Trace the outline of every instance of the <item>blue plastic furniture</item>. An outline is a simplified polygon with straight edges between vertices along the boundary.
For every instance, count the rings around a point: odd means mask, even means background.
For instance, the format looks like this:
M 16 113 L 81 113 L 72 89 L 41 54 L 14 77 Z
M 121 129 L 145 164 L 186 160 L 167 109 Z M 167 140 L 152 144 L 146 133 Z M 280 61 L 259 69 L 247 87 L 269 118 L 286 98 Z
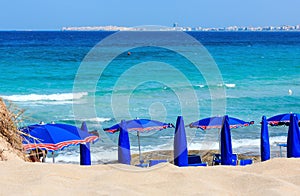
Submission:
M 188 166 L 207 166 L 207 163 L 203 163 L 201 159 L 201 156 L 199 155 L 188 155 Z
M 148 163 L 144 163 L 144 162 L 142 159 L 139 164 L 135 165 L 135 166 L 144 168 L 149 166 L 149 164 Z
M 242 160 L 239 160 L 239 165 L 243 166 L 252 164 L 253 162 L 253 160 L 251 159 L 246 159 Z
M 159 163 L 168 162 L 167 160 L 149 160 L 149 167 L 159 164 Z
M 214 154 L 213 157 L 213 161 L 212 165 L 220 165 L 221 163 L 221 154 Z M 238 161 L 238 157 L 237 154 L 232 154 L 232 161 L 231 165 L 236 166 Z
M 276 145 L 280 147 L 280 157 L 282 157 L 282 147 L 283 147 L 287 148 L 287 143 L 277 143 Z

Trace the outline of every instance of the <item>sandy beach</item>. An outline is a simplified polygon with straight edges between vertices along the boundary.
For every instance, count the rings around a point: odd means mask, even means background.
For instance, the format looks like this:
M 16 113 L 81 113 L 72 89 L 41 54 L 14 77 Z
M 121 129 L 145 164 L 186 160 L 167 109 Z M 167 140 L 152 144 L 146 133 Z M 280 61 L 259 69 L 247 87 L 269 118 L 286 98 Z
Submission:
M 33 196 L 92 196 L 96 195 L 123 196 L 194 196 L 199 195 L 246 196 L 300 196 L 300 1 L 293 0 L 281 1 L 238 1 L 234 0 L 218 1 L 155 0 L 151 1 L 45 1 L 27 0 L 23 1 L 1 1 L 0 48 L 0 195 Z
M 235 167 L 231 166 L 197 167 L 180 168 L 169 163 L 165 163 L 149 168 L 139 168 L 131 166 L 117 164 L 103 165 L 85 166 L 62 164 L 30 163 L 17 160 L 11 160 L 0 163 L 0 173 L 2 177 L 0 195 L 55 195 L 59 194 L 70 195 L 173 195 L 199 195 L 203 194 L 222 195 L 298 195 L 300 190 L 300 159 L 275 158 L 269 161 L 261 163 L 256 163 L 250 166 L 239 166 Z
M 0 174 L 2 178 L 0 182 L 0 195 L 93 195 L 200 195 L 204 194 L 219 195 L 299 195 L 300 187 L 300 159 L 274 158 L 265 162 L 260 162 L 259 156 L 249 155 L 239 155 L 239 159 L 251 158 L 254 160 L 254 164 L 246 166 L 219 166 L 197 167 L 178 167 L 170 163 L 162 163 L 152 167 L 144 168 L 136 167 L 132 165 L 114 164 L 103 164 L 88 166 L 83 166 L 72 164 L 33 163 L 24 161 L 25 157 L 18 148 L 19 143 L 9 143 L 13 137 L 8 137 L 16 131 L 8 117 L 9 113 L 3 104 L 0 104 L 1 114 L 6 121 L 2 121 L 0 128 L 0 147 L 1 151 L 0 155 Z M 169 151 L 153 151 L 142 154 L 144 160 L 155 159 L 167 159 L 172 163 L 173 153 L 170 149 Z M 201 154 L 202 160 L 210 165 L 212 154 L 217 152 L 211 151 L 195 151 L 189 151 L 190 154 Z M 132 164 L 137 164 L 139 159 L 138 154 L 132 155 Z

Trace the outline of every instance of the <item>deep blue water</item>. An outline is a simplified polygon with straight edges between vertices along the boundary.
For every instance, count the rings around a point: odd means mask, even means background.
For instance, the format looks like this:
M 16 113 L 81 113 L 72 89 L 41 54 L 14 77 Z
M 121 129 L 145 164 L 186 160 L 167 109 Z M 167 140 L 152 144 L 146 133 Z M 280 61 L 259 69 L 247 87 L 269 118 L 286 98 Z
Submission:
M 300 32 L 189 32 L 188 34 L 200 42 L 217 65 L 222 81 L 212 85 L 207 83 L 207 77 L 196 69 L 189 59 L 177 52 L 195 53 L 195 46 L 188 44 L 182 37 L 172 40 L 160 38 L 156 39 L 165 45 L 179 50 L 173 51 L 166 47 L 146 46 L 130 49 L 131 55 L 126 52 L 118 53 L 119 49 L 136 40 L 134 36 L 122 42 L 116 39 L 101 48 L 101 55 L 94 59 L 95 70 L 84 70 L 83 76 L 86 78 L 80 84 L 82 90 L 74 92 L 74 81 L 78 75 L 79 69 L 85 62 L 89 62 L 86 58 L 96 44 L 110 37 L 115 32 L 26 32 L 14 31 L 10 32 L 0 32 L 0 95 L 20 107 L 26 109 L 24 125 L 42 121 L 47 122 L 51 121 L 78 124 L 86 120 L 89 128 L 98 130 L 103 140 L 93 145 L 93 161 L 104 161 L 116 158 L 116 147 L 117 135 L 110 135 L 103 132 L 102 128 L 110 126 L 122 119 L 127 117 L 128 112 L 132 118 L 150 118 L 175 123 L 177 115 L 184 115 L 185 124 L 214 114 L 221 115 L 226 114 L 248 121 L 252 120 L 256 122 L 254 126 L 232 130 L 234 152 L 254 151 L 259 153 L 260 120 L 262 115 L 271 116 L 279 113 L 300 112 Z M 148 132 L 141 140 L 143 151 L 159 149 L 172 149 L 173 130 L 164 130 L 153 134 Z M 205 132 L 187 128 L 190 149 L 201 149 L 218 148 L 216 129 Z M 271 141 L 275 152 L 276 148 L 273 142 L 286 140 L 287 127 L 270 128 Z M 61 159 L 67 161 L 77 161 L 76 148 L 70 148 L 60 153 Z M 115 53 L 115 57 L 99 76 L 96 70 L 103 65 L 102 60 Z M 209 63 L 206 67 L 208 75 L 214 78 L 218 73 L 211 69 Z M 133 151 L 137 151 L 137 142 L 136 137 L 133 133 L 131 137 Z M 225 91 L 225 99 L 210 94 L 215 91 Z M 193 91 L 198 105 L 193 105 L 193 100 L 189 90 Z M 83 108 L 79 116 L 73 109 L 79 106 Z M 92 105 L 88 104 L 94 96 L 95 100 Z M 96 83 L 93 89 L 88 87 Z M 218 108 L 226 108 L 224 112 Z M 90 111 L 94 111 L 96 115 L 92 115 Z M 98 76 L 98 81 L 92 81 Z

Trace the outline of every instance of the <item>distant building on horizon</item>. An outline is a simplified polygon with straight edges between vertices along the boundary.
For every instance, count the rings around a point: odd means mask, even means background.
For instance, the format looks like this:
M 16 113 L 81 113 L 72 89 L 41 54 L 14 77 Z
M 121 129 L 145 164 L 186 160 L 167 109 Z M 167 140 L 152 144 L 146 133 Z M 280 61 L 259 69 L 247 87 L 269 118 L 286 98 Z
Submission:
M 300 31 L 300 25 L 295 25 L 269 26 L 262 26 L 264 27 L 257 26 L 259 27 L 247 26 L 243 27 L 239 26 L 217 27 L 211 27 L 207 28 L 203 27 L 179 27 L 178 23 L 174 22 L 172 27 L 170 27 L 159 29 L 161 31 Z M 129 27 L 115 26 L 109 25 L 111 26 L 93 26 L 71 27 L 64 27 L 63 26 L 62 31 L 147 31 L 147 28 L 137 27 Z

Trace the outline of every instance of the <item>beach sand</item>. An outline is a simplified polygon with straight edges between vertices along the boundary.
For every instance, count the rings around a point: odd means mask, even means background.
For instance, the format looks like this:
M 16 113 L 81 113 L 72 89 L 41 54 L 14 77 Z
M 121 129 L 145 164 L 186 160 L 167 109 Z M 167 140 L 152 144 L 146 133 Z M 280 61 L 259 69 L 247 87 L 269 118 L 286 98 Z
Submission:
M 300 189 L 300 159 L 275 158 L 269 161 L 261 163 L 258 156 L 252 156 L 239 155 L 239 159 L 248 158 L 252 158 L 255 163 L 247 166 L 219 166 L 197 167 L 178 167 L 170 163 L 162 163 L 152 167 L 144 168 L 136 167 L 131 165 L 113 164 L 104 164 L 88 166 L 83 166 L 71 164 L 32 163 L 23 161 L 26 159 L 19 148 L 21 144 L 15 135 L 17 130 L 13 126 L 9 126 L 11 122 L 3 120 L 0 129 L 0 195 L 115 195 L 299 195 Z M 172 162 L 173 151 L 155 151 L 151 152 L 143 153 L 143 159 L 147 160 L 152 159 L 167 159 Z M 190 154 L 200 154 L 204 162 L 211 163 L 212 155 L 215 151 L 189 151 Z M 1 110 L 1 103 L 0 106 L 0 115 L 3 114 L 2 119 L 6 119 L 9 114 L 6 110 Z M 132 164 L 136 164 L 140 161 L 138 155 L 132 155 Z
M 2 178 L 0 182 L 1 187 L 0 192 L 1 195 L 73 195 L 197 195 L 201 194 L 218 195 L 299 195 L 300 189 L 300 159 L 275 158 L 269 161 L 248 166 L 229 166 L 195 167 L 180 168 L 168 163 L 164 163 L 148 168 L 140 168 L 132 166 L 118 164 L 83 166 L 68 164 L 31 163 L 22 161 L 18 159 L 5 161 L 0 161 L 0 174 Z

